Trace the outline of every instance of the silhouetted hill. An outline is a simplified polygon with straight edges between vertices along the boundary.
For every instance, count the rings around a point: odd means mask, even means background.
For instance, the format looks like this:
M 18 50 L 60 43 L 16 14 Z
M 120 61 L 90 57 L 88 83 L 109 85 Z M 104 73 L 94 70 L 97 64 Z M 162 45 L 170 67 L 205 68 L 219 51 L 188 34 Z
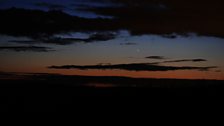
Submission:
M 141 88 L 153 90 L 161 89 L 162 90 L 166 90 L 171 93 L 173 89 L 175 93 L 176 92 L 180 92 L 180 95 L 184 95 L 184 93 L 179 91 L 180 90 L 193 90 L 195 89 L 207 91 L 214 89 L 222 89 L 223 87 L 224 81 L 218 80 L 201 80 L 179 79 L 163 79 L 141 78 L 131 78 L 127 77 L 109 76 L 74 76 L 54 74 L 14 74 L 6 73 L 0 75 L 1 88 L 42 88 L 40 89 L 49 88 L 87 88 L 95 90 L 108 90 L 108 88 L 113 89 L 123 88 L 130 89 L 137 89 Z M 214 95 L 219 92 L 211 92 L 215 94 Z M 196 94 L 200 95 L 200 92 L 196 93 L 195 91 Z M 207 92 L 204 92 L 202 95 Z M 131 94 L 129 95 L 133 95 L 135 94 Z
M 136 101 L 142 100 L 146 102 L 152 102 L 156 99 L 157 100 L 175 98 L 181 99 L 185 96 L 196 96 L 202 98 L 202 97 L 207 98 L 211 96 L 223 96 L 224 81 L 214 80 L 195 80 L 173 79 L 157 79 L 135 78 L 122 77 L 92 76 L 69 76 L 53 74 L 24 74 L 2 73 L 0 77 L 0 93 L 1 101 L 5 106 L 4 110 L 15 111 L 24 111 L 22 110 L 28 111 L 32 110 L 40 111 L 44 111 L 44 112 L 49 110 L 53 111 L 58 110 L 64 111 L 65 109 L 70 111 L 71 108 L 75 108 L 74 105 L 82 105 L 81 102 L 86 106 L 98 105 L 109 104 L 107 105 L 116 104 L 121 104 L 125 101 L 130 101 L 134 102 Z

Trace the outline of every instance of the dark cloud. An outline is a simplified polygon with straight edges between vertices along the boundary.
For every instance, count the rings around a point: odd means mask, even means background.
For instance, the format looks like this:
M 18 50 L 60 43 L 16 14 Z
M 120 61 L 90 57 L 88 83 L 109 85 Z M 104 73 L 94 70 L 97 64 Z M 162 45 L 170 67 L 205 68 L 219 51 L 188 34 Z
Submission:
M 115 34 L 111 33 L 97 33 L 99 34 L 94 34 L 89 37 L 89 38 L 84 41 L 86 42 L 100 41 L 105 41 L 113 39 L 115 39 Z
M 82 42 L 87 43 L 101 41 L 105 41 L 109 40 L 114 39 L 116 38 L 116 34 L 111 32 L 105 32 L 103 33 L 96 33 L 91 35 L 87 38 L 69 38 L 55 37 L 51 37 L 37 38 L 33 40 L 13 40 L 8 42 L 10 42 L 26 44 L 45 43 L 50 44 L 64 45 L 68 45 L 74 43 Z
M 162 37 L 173 39 L 177 38 L 177 35 L 173 34 L 166 34 L 161 36 L 164 36 Z
M 64 45 L 80 42 L 88 43 L 93 42 L 101 41 L 105 41 L 109 40 L 114 39 L 116 38 L 116 34 L 108 32 L 103 32 L 105 33 L 96 33 L 91 35 L 87 38 L 63 38 L 59 37 L 45 38 L 41 40 L 39 40 L 40 42 L 47 43 L 55 44 Z
M 81 18 L 82 17 L 71 16 L 61 11 L 55 10 L 46 12 L 38 10 L 30 10 L 22 9 L 13 8 L 6 10 L 0 10 L 1 21 L 0 25 L 1 29 L 0 30 L 0 34 L 4 34 L 17 37 L 23 36 L 28 37 L 32 41 L 22 41 L 14 40 L 11 42 L 22 43 L 28 43 L 26 44 L 35 43 L 47 43 L 63 45 L 70 44 L 76 42 L 86 42 L 105 41 L 116 38 L 117 34 L 116 33 L 119 28 L 113 26 L 112 20 L 99 18 L 95 19 Z M 55 35 L 63 33 L 64 34 L 73 32 L 82 32 L 90 34 L 89 38 L 82 39 L 84 38 L 67 38 L 55 37 Z
M 31 40 L 10 40 L 7 42 L 19 43 L 24 44 L 31 43 L 35 43 L 37 41 Z
M 186 62 L 205 62 L 208 60 L 204 59 L 183 59 L 179 60 L 171 60 L 159 62 L 149 63 L 152 64 L 158 64 L 167 63 L 171 63 Z M 144 58 L 151 59 L 156 59 L 161 60 L 168 59 L 166 57 L 162 56 L 149 56 Z
M 34 44 L 38 42 L 34 40 L 9 40 L 11 41 L 7 41 L 9 42 L 23 44 Z
M 34 5 L 40 7 L 46 7 L 51 10 L 62 10 L 66 8 L 67 7 L 59 4 L 44 2 L 37 2 L 39 3 L 35 3 Z
M 192 0 L 183 1 L 177 0 L 110 0 L 111 3 L 124 5 L 123 6 L 113 7 L 91 7 L 81 8 L 81 10 L 95 13 L 99 15 L 110 16 L 117 20 L 119 25 L 125 29 L 129 30 L 133 35 L 150 34 L 156 34 L 169 37 L 170 38 L 175 38 L 176 36 L 170 34 L 176 33 L 180 35 L 187 35 L 187 33 L 192 32 L 199 34 L 197 35 L 213 36 L 224 37 L 224 33 L 222 29 L 224 28 L 224 24 L 221 22 L 224 22 L 223 13 L 224 9 L 222 6 L 224 3 L 222 0 L 206 0 L 208 1 L 200 0 L 196 0 L 198 1 Z M 98 2 L 102 1 L 106 2 L 104 1 L 110 2 L 107 0 L 93 0 Z
M 144 58 L 151 59 L 156 59 L 160 60 L 167 59 L 163 56 L 149 56 Z
M 0 25 L 1 29 L 0 30 L 0 34 L 4 34 L 14 36 L 25 36 L 33 39 L 48 38 L 60 33 L 81 32 L 90 33 L 101 32 L 101 33 L 106 31 L 107 32 L 116 31 L 120 28 L 114 26 L 117 25 L 110 19 L 104 19 L 100 18 L 92 19 L 78 17 L 69 15 L 61 11 L 55 10 L 44 12 L 46 11 L 36 10 L 30 10 L 24 9 L 10 8 L 12 9 L 4 10 L 0 10 L 1 21 Z M 109 38 L 102 38 L 102 36 L 94 35 L 90 37 L 92 38 L 90 39 L 97 39 L 99 38 L 103 40 Z
M 169 63 L 182 62 L 204 62 L 208 60 L 204 59 L 183 59 L 181 60 L 175 60 L 165 61 L 162 63 Z
M 44 52 L 55 51 L 48 47 L 33 46 L 0 46 L 0 51 L 6 50 L 19 52 L 24 51 L 24 52 L 28 51 L 37 52 Z
M 34 40 L 27 40 L 29 41 L 23 40 L 12 40 L 7 42 L 10 42 L 22 44 L 34 44 L 41 43 L 50 44 L 63 45 L 67 45 L 77 42 L 83 42 L 83 39 L 75 38 L 67 38 L 55 37 L 52 37 L 48 38 L 41 38 Z
M 184 70 L 192 70 L 207 71 L 214 68 L 218 68 L 216 66 L 202 67 L 183 66 L 179 67 L 175 66 L 165 66 L 155 65 L 148 63 L 134 63 L 130 64 L 118 64 L 110 65 L 112 64 L 106 65 L 100 65 L 102 64 L 96 65 L 87 65 L 83 66 L 77 65 L 72 65 L 54 66 L 50 66 L 47 68 L 52 69 L 79 69 L 83 70 L 94 69 L 100 69 L 104 70 L 109 69 L 118 69 L 132 71 L 167 71 Z
M 129 42 L 125 43 L 120 43 L 120 45 L 137 45 L 137 43 L 134 43 Z
M 0 33 L 15 36 L 25 36 L 33 38 L 37 38 L 45 36 L 49 36 L 63 31 L 67 31 L 70 30 L 69 26 L 71 26 L 72 18 L 72 17 L 62 12 L 58 11 L 52 11 L 46 12 L 38 10 L 30 10 L 13 8 L 12 9 L 4 10 L 0 10 L 1 22 L 0 24 L 1 28 Z
M 224 33 L 222 29 L 224 29 L 224 21 L 223 14 L 224 10 L 223 6 L 223 1 L 219 0 L 210 0 L 206 1 L 202 0 L 190 0 L 186 1 L 172 0 L 104 0 L 90 0 L 94 3 L 109 3 L 108 6 L 90 6 L 82 6 L 77 10 L 80 11 L 94 13 L 97 15 L 109 17 L 114 17 L 109 19 L 99 18 L 83 18 L 70 15 L 58 10 L 45 11 L 20 9 L 14 8 L 6 10 L 0 10 L 1 23 L 0 24 L 0 34 L 4 34 L 14 36 L 25 36 L 34 39 L 46 38 L 54 36 L 55 34 L 75 32 L 95 33 L 96 32 L 116 32 L 120 30 L 127 30 L 133 35 L 153 34 L 160 35 L 165 37 L 174 38 L 178 35 L 190 35 L 187 33 L 195 33 L 199 35 L 210 36 L 224 37 Z M 62 8 L 64 6 L 46 3 L 39 3 L 40 6 L 47 6 L 51 8 Z M 103 36 L 92 36 L 92 39 L 98 40 L 98 38 Z M 87 39 L 82 41 L 92 41 Z M 101 40 L 109 40 L 105 38 Z M 51 41 L 50 39 L 45 41 Z

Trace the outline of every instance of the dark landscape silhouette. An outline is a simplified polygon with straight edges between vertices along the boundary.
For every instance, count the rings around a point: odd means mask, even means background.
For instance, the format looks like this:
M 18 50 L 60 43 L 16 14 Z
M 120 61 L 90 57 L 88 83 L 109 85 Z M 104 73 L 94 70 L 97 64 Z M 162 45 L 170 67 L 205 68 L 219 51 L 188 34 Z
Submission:
M 82 76 L 53 74 L 39 73 L 35 74 L 31 73 L 1 73 L 0 79 L 1 83 L 1 94 L 18 95 L 51 95 L 51 93 L 59 93 L 61 95 L 66 95 L 66 93 L 70 93 L 71 96 L 103 96 L 101 97 L 110 96 L 139 96 L 137 95 L 144 96 L 144 95 L 148 96 L 152 95 L 153 96 L 159 95 L 160 96 L 173 96 L 177 95 L 182 96 L 201 95 L 199 96 L 209 95 L 213 96 L 223 94 L 222 89 L 223 91 L 224 85 L 224 81 L 220 80 L 207 80 L 199 79 L 195 80 L 191 79 L 164 79 L 142 78 L 136 78 L 113 76 Z M 44 89 L 46 92 L 39 91 Z

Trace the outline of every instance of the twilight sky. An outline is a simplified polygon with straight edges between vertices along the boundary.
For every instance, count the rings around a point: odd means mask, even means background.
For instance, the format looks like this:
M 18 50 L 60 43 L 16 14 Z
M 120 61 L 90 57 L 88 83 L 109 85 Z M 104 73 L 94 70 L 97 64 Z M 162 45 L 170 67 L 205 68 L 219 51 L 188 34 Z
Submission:
M 222 0 L 190 0 L 186 1 L 174 0 L 28 0 L 0 0 L 0 15 L 1 19 L 0 24 L 0 72 L 44 73 L 57 73 L 69 75 L 114 76 L 142 77 L 147 78 L 174 78 L 197 79 L 219 79 L 224 80 L 224 59 L 223 55 L 224 45 L 224 17 L 222 13 L 224 11 Z

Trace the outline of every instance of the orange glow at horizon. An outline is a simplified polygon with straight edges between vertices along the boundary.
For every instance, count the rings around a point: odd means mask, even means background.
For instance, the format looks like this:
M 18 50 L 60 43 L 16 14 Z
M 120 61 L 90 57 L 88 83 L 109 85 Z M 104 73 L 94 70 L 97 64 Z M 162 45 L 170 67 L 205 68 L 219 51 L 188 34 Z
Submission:
M 217 72 L 215 70 L 207 71 L 184 70 L 168 71 L 142 71 L 136 72 L 136 71 L 116 70 L 88 70 L 68 69 L 59 69 L 61 70 L 53 69 L 49 69 L 45 66 L 47 65 L 38 64 L 32 65 L 34 64 L 30 64 L 28 65 L 24 65 L 20 66 L 10 65 L 10 67 L 2 66 L 1 69 L 2 72 L 9 72 L 28 73 L 51 73 L 55 74 L 72 75 L 92 76 L 120 76 L 138 78 L 161 78 L 180 79 L 209 79 L 224 80 L 224 73 L 223 71 Z
M 138 78 L 163 78 L 182 79 L 209 79 L 224 80 L 224 74 L 223 72 L 207 71 L 196 71 L 188 70 L 168 71 L 142 71 L 138 72 L 134 71 L 118 70 L 85 70 L 71 69 L 65 70 L 67 69 L 56 70 L 58 69 L 49 69 L 45 67 L 39 66 L 34 67 L 29 66 L 31 67 L 26 67 L 26 69 L 24 69 L 20 67 L 17 68 L 19 69 L 12 68 L 8 68 L 3 70 L 3 71 L 8 72 L 12 72 L 31 73 L 51 73 L 55 74 L 72 75 L 94 76 L 120 76 Z
M 222 72 L 206 71 L 192 71 L 188 70 L 172 71 L 160 71 L 154 72 L 156 71 L 144 71 L 138 72 L 134 71 L 116 70 L 79 70 L 73 69 L 75 70 L 48 70 L 48 73 L 58 73 L 66 75 L 74 75 L 93 76 L 120 76 L 138 78 L 163 78 L 182 79 L 211 79 L 224 80 L 224 75 Z

